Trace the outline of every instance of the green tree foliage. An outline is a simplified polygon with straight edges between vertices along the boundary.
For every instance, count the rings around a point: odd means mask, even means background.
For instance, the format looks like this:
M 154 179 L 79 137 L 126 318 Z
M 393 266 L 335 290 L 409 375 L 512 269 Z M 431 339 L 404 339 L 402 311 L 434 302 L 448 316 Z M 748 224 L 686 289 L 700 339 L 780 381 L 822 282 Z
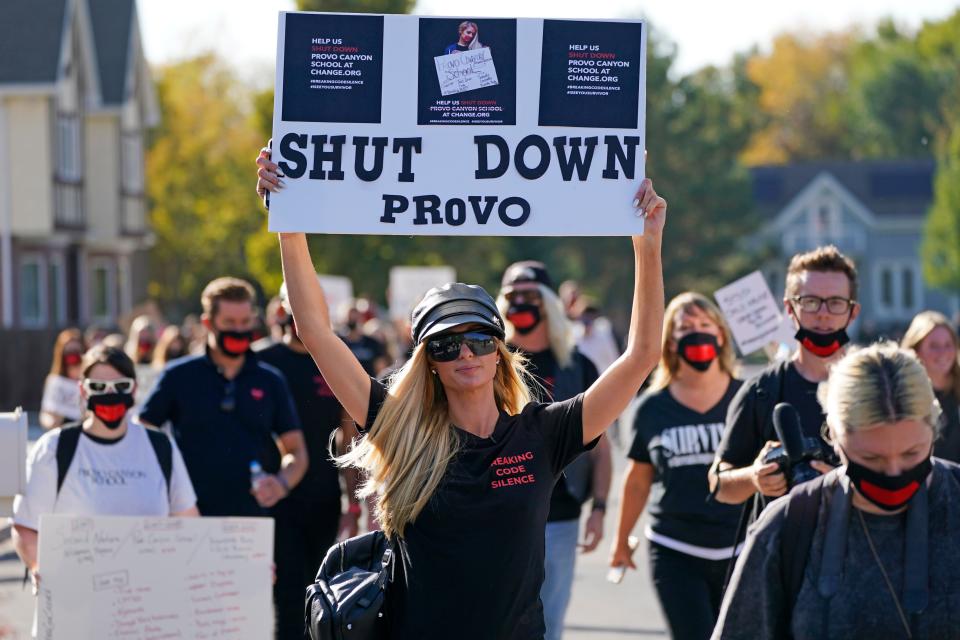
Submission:
M 937 170 L 935 181 L 935 200 L 926 222 L 922 250 L 924 277 L 928 284 L 960 293 L 960 110 L 957 111 L 951 131 L 943 131 L 938 141 Z
M 248 276 L 246 239 L 263 228 L 263 219 L 253 192 L 252 163 L 259 142 L 248 113 L 249 98 L 242 85 L 225 64 L 212 55 L 204 55 L 159 69 L 155 74 L 163 121 L 153 135 L 147 158 L 147 181 L 153 231 L 157 240 L 151 254 L 149 293 L 173 316 L 198 307 L 200 291 L 211 278 L 226 274 Z
M 409 13 L 415 5 L 415 0 L 296 0 L 297 10 L 304 11 L 314 11 L 337 12 L 399 14 Z

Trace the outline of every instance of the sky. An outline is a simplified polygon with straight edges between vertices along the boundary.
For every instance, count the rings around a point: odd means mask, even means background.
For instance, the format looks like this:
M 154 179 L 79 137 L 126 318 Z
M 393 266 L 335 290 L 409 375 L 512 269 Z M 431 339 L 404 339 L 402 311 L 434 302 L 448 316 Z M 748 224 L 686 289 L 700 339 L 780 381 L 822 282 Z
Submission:
M 541 17 L 611 19 L 626 17 L 646 17 L 660 33 L 678 45 L 674 72 L 682 75 L 706 65 L 726 65 L 735 53 L 757 46 L 767 49 L 776 33 L 799 30 L 822 31 L 842 29 L 854 24 L 868 29 L 880 19 L 892 16 L 898 23 L 914 29 L 927 20 L 940 20 L 960 7 L 959 0 L 811 0 L 788 2 L 773 0 L 728 0 L 722 3 L 703 0 L 663 0 L 647 3 L 618 0 L 591 0 L 587 3 L 564 0 L 486 0 L 477 3 L 453 2 L 449 0 L 419 0 L 414 14 L 466 17 L 465 6 L 474 11 L 469 17 Z M 276 47 L 277 12 L 295 8 L 292 0 L 139 0 L 140 21 L 148 61 L 161 64 L 212 49 L 231 59 L 244 78 L 267 85 L 271 83 Z

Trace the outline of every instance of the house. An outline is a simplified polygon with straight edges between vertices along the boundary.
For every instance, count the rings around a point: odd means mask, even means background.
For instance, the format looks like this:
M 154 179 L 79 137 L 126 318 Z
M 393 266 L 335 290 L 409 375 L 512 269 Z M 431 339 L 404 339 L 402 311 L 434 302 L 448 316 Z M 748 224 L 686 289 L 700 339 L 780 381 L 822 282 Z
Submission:
M 30 348 L 29 356 L 48 367 L 49 334 L 66 325 L 117 324 L 117 319 L 146 296 L 146 252 L 150 245 L 144 188 L 144 132 L 159 122 L 159 109 L 142 45 L 134 0 L 33 0 L 5 4 L 0 22 L 0 335 L 0 350 Z M 0 405 L 23 397 L 8 398 L 0 391 Z
M 775 166 L 761 166 L 751 169 L 754 201 L 763 222 L 761 227 L 748 241 L 749 250 L 764 257 L 762 268 L 777 299 L 782 299 L 786 267 L 792 255 L 826 244 L 834 244 L 855 261 L 860 278 L 861 317 L 852 329 L 852 334 L 899 336 L 916 313 L 925 309 L 935 309 L 952 316 L 960 310 L 958 296 L 926 287 L 922 274 L 921 246 L 924 221 L 933 199 L 933 178 L 936 164 L 931 160 L 896 160 L 884 161 L 814 162 Z

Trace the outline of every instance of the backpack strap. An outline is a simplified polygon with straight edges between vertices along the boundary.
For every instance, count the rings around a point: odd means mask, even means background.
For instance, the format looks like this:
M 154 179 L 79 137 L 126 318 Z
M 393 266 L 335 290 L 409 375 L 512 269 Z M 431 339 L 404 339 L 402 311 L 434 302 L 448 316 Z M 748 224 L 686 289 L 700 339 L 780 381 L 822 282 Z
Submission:
M 59 494 L 70 466 L 75 455 L 82 429 L 82 425 L 78 423 L 61 427 L 56 450 L 57 474 L 57 486 L 56 493 Z
M 157 429 L 145 426 L 146 433 L 151 444 L 164 477 L 169 497 L 172 473 L 173 457 L 172 446 L 169 437 L 164 433 Z
M 780 537 L 780 564 L 785 606 L 787 613 L 786 619 L 790 621 L 795 603 L 801 589 L 814 534 L 816 529 L 826 476 L 821 476 L 802 484 L 791 491 L 787 499 L 785 518 Z

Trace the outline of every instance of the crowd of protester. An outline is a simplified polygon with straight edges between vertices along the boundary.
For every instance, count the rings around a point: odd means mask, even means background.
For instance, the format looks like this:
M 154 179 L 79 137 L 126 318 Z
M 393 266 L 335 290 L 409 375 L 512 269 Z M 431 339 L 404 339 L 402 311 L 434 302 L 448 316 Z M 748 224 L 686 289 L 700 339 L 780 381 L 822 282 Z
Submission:
M 833 246 L 794 256 L 786 272 L 784 308 L 797 329 L 795 354 L 746 381 L 739 379 L 732 335 L 720 310 L 704 295 L 689 291 L 674 298 L 653 326 L 635 318 L 624 346 L 599 307 L 574 281 L 555 287 L 545 264 L 526 260 L 507 267 L 497 295 L 461 283 L 430 290 L 407 323 L 393 324 L 371 298 L 359 298 L 332 314 L 303 249 L 289 236 L 282 252 L 288 281 L 261 313 L 253 286 L 239 278 L 217 278 L 202 292 L 202 314 L 171 325 L 152 313 L 134 317 L 125 335 L 97 328 L 63 330 L 56 340 L 39 417 L 46 432 L 29 454 L 29 487 L 16 501 L 15 547 L 36 582 L 38 520 L 42 513 L 178 516 L 271 516 L 275 521 L 277 639 L 303 638 L 303 597 L 329 547 L 364 528 L 378 527 L 403 540 L 411 561 L 389 609 L 397 637 L 439 637 L 464 621 L 455 599 L 483 595 L 487 582 L 442 589 L 447 564 L 460 556 L 456 535 L 469 541 L 473 577 L 509 562 L 528 567 L 492 606 L 499 614 L 461 637 L 560 639 L 571 593 L 577 550 L 592 551 L 601 543 L 615 454 L 627 457 L 610 551 L 610 567 L 636 569 L 632 533 L 644 511 L 649 573 L 672 638 L 887 637 L 946 637 L 959 626 L 952 600 L 960 595 L 959 558 L 950 537 L 960 526 L 960 475 L 949 461 L 960 462 L 960 371 L 957 330 L 944 315 L 926 310 L 913 319 L 900 345 L 890 342 L 851 347 L 847 330 L 860 312 L 856 265 Z M 531 504 L 521 519 L 500 524 L 496 477 L 491 495 L 487 449 L 500 439 L 517 440 L 528 465 L 551 484 L 521 495 Z M 776 460 L 775 407 L 781 402 L 795 407 L 802 435 L 817 445 L 809 463 L 819 477 L 796 488 L 782 459 Z M 468 374 L 454 367 L 465 357 L 493 375 L 495 394 L 479 398 L 464 390 Z M 641 330 L 660 338 L 631 355 Z M 121 470 L 137 482 L 100 482 Z M 629 421 L 603 435 L 622 413 Z M 622 405 L 634 395 L 634 411 L 624 415 Z M 444 398 L 447 409 L 421 398 Z

